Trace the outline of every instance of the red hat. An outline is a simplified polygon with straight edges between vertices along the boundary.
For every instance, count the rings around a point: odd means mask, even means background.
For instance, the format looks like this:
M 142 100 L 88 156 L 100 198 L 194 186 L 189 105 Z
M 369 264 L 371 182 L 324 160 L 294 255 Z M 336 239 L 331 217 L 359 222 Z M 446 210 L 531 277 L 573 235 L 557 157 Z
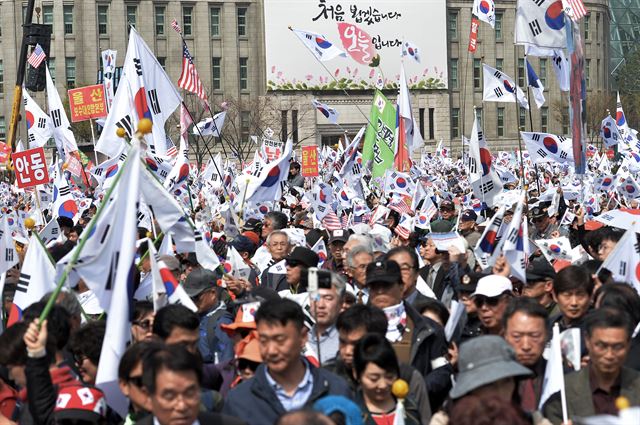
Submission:
M 57 401 L 54 411 L 55 418 L 58 420 L 67 419 L 76 419 L 97 422 L 101 419 L 106 417 L 107 411 L 107 406 L 104 394 L 100 389 L 78 383 L 59 388 Z

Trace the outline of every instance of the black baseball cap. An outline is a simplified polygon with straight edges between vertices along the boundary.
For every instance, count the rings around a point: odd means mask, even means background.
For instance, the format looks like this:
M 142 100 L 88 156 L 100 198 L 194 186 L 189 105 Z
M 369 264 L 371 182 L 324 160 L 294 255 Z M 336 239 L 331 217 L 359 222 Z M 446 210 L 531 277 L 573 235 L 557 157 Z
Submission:
M 402 282 L 401 270 L 397 262 L 392 260 L 378 260 L 368 264 L 366 271 L 366 285 L 368 286 L 374 283 L 385 283 L 394 284 Z

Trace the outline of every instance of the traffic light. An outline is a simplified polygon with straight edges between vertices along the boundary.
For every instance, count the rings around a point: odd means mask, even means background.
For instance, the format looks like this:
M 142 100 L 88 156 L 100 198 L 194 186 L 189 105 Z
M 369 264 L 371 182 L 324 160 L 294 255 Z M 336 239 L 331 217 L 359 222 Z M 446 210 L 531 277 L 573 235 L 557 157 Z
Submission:
M 44 51 L 47 59 L 49 59 L 50 49 L 50 44 L 52 29 L 52 25 L 38 24 L 33 23 L 24 25 L 24 41 L 26 44 L 35 47 L 38 43 Z M 25 87 L 29 90 L 35 92 L 44 91 L 46 87 L 46 73 L 44 63 L 36 69 L 27 63 L 27 72 L 25 82 Z

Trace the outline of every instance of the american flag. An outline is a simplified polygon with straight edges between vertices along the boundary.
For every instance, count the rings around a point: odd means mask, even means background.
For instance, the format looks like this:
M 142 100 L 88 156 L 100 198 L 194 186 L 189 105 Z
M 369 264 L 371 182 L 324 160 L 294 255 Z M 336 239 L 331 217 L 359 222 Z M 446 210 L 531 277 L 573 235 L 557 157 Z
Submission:
M 169 136 L 170 135 L 166 135 L 166 156 L 175 156 L 178 152 L 173 142 Z
M 391 202 L 387 205 L 388 207 L 389 208 L 397 212 L 402 215 L 403 214 L 408 214 L 412 212 L 411 208 L 410 207 L 404 200 L 405 199 L 398 199 L 400 200 L 395 200 Z
M 343 229 L 342 224 L 340 220 L 334 212 L 330 212 L 323 218 L 322 223 L 326 230 L 330 231 Z
M 207 96 L 194 64 L 193 59 L 188 50 L 187 43 L 183 39 L 183 52 L 182 73 L 178 82 L 178 86 L 195 94 L 205 102 L 207 102 Z
M 585 6 L 582 0 L 562 0 L 563 8 L 566 15 L 572 20 L 576 22 L 583 18 L 587 13 Z
M 173 19 L 171 23 L 172 28 L 179 34 L 182 35 L 182 30 L 178 23 L 176 19 Z
M 46 59 L 46 55 L 44 51 L 40 45 L 36 43 L 36 46 L 29 58 L 28 63 L 34 68 L 38 68 L 42 62 Z

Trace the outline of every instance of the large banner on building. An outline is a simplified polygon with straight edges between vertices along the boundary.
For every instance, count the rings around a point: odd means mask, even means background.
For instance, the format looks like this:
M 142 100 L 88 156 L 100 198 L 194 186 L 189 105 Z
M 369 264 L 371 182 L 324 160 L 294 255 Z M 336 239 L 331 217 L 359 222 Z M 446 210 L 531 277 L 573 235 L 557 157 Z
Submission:
M 401 2 L 394 0 L 264 0 L 267 86 L 269 90 L 308 90 L 373 89 L 380 78 L 386 88 L 397 88 L 400 70 L 401 52 L 405 50 L 404 62 L 408 85 L 412 89 L 447 89 L 446 1 L 438 0 L 417 0 Z M 320 48 L 328 42 L 345 52 L 347 56 L 338 56 L 321 64 L 290 28 L 323 36 L 313 40 L 320 43 Z M 368 65 L 371 50 L 380 56 L 380 71 Z

